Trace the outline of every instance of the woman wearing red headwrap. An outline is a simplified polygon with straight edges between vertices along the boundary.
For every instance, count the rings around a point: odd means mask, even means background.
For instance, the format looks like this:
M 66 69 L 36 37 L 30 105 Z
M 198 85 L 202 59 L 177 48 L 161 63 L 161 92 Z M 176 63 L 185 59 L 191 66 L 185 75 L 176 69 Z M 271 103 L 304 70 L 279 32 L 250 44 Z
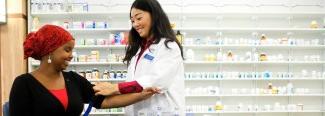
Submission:
M 36 32 L 30 33 L 24 43 L 24 48 L 25 58 L 31 57 L 41 61 L 39 68 L 30 73 L 23 74 L 17 77 L 14 82 L 10 93 L 9 104 L 10 116 L 38 116 L 43 115 L 52 116 L 80 116 L 83 109 L 84 103 L 88 103 L 92 101 L 94 107 L 99 108 L 108 108 L 125 106 L 147 98 L 158 92 L 155 88 L 148 88 L 139 93 L 135 93 L 111 96 L 101 96 L 99 95 L 95 96 L 95 92 L 92 84 L 85 79 L 74 72 L 64 72 L 72 58 L 72 53 L 75 43 L 73 38 L 67 31 L 60 27 L 52 25 L 45 25 Z M 112 91 L 110 95 L 116 94 L 117 88 L 111 88 Z

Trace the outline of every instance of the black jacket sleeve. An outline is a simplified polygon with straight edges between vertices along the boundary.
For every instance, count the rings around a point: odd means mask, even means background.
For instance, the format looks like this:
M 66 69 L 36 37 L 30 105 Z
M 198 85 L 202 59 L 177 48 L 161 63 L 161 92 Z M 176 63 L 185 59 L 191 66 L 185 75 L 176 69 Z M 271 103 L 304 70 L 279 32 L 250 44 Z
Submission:
M 95 96 L 95 91 L 94 93 L 93 86 L 95 86 L 91 84 L 88 80 L 76 73 L 71 71 L 70 73 L 74 76 L 73 77 L 77 79 L 79 83 L 82 96 L 83 102 L 86 103 L 92 102 L 93 103 L 93 107 L 97 108 L 97 109 L 101 108 L 101 105 L 103 101 L 105 98 L 105 96 L 99 95 L 100 96 Z
M 29 107 L 32 103 L 32 101 L 29 88 L 27 84 L 28 78 L 22 75 L 23 76 L 20 76 L 15 79 L 10 92 L 9 103 L 9 110 L 10 116 L 32 116 L 32 112 L 31 107 Z

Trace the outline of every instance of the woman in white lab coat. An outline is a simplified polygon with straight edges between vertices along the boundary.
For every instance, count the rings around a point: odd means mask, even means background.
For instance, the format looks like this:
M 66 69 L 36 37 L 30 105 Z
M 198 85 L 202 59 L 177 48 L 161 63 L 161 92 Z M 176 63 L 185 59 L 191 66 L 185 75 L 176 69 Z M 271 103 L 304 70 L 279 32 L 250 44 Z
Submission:
M 127 82 L 120 83 L 116 86 L 121 94 L 142 91 L 143 88 L 152 87 L 157 87 L 161 90 L 161 94 L 157 94 L 147 100 L 141 101 L 127 107 L 125 112 L 127 116 L 154 115 L 161 115 L 166 116 L 173 115 L 184 115 L 185 98 L 184 97 L 184 80 L 183 54 L 181 45 L 177 40 L 174 32 L 171 27 L 168 17 L 160 5 L 157 0 L 135 0 L 131 7 L 130 14 L 130 18 L 132 22 L 132 28 L 129 33 L 129 39 L 124 60 L 128 65 L 128 69 Z M 104 89 L 98 85 L 94 87 L 95 91 L 101 92 L 99 94 L 105 95 Z

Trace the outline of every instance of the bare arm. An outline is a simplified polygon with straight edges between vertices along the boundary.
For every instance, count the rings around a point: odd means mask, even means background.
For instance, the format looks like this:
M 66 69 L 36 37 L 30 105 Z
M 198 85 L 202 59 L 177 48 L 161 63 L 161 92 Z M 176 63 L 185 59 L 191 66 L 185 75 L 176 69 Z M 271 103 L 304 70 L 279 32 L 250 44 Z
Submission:
M 111 108 L 122 107 L 130 105 L 135 103 L 146 99 L 149 98 L 156 93 L 157 93 L 153 88 L 149 88 L 139 93 L 137 93 L 121 94 L 117 95 L 107 96 L 104 100 L 101 105 L 101 108 Z

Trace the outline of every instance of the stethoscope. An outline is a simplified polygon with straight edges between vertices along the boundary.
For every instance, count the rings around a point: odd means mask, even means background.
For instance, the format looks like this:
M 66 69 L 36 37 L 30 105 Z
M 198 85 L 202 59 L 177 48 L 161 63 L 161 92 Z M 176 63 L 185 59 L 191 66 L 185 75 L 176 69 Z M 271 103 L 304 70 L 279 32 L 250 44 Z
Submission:
M 93 106 L 93 102 L 91 101 L 90 101 L 88 106 L 83 116 L 89 116 L 89 112 L 90 113 Z

